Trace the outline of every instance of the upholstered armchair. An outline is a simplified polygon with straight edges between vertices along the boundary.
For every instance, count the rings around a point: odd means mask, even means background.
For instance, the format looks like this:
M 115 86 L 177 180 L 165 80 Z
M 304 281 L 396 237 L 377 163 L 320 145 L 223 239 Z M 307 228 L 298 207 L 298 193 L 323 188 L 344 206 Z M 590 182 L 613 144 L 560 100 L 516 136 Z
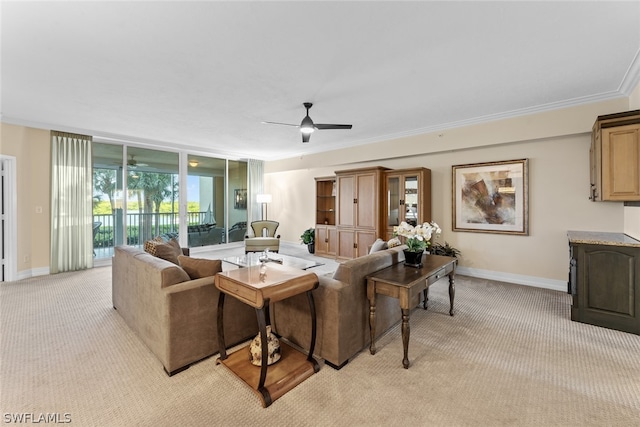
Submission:
M 261 252 L 267 250 L 274 252 L 279 252 L 280 236 L 275 234 L 280 222 L 268 220 L 252 221 L 251 223 L 251 228 L 253 232 L 253 236 L 249 234 L 245 235 L 245 253 L 252 252 Z

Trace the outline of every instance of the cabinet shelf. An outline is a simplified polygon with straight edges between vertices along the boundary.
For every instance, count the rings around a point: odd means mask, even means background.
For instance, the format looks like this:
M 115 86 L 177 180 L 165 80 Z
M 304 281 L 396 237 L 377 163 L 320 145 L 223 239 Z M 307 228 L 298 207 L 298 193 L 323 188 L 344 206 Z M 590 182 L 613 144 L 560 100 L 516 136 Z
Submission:
M 316 214 L 315 223 L 318 224 L 335 225 L 335 216 L 334 212 L 336 207 L 335 186 L 335 177 L 325 177 L 323 178 L 316 178 Z

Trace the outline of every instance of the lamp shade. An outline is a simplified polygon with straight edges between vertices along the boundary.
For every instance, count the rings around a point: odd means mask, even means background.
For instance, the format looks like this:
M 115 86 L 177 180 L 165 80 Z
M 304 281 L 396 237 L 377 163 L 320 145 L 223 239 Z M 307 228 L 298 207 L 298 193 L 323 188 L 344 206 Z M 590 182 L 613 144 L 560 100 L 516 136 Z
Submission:
M 258 194 L 257 197 L 257 203 L 271 203 L 272 199 L 272 198 L 271 194 Z

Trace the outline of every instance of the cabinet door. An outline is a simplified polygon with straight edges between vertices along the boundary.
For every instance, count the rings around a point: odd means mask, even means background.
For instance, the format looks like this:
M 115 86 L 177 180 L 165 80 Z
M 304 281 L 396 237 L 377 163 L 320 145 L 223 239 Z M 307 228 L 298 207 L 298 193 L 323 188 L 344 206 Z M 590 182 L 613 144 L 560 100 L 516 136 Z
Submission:
M 640 200 L 640 125 L 628 125 L 602 129 L 602 162 L 603 200 L 634 201 Z
M 578 307 L 572 307 L 572 319 L 582 322 L 638 334 L 640 330 L 640 299 L 638 295 L 640 284 L 640 250 L 633 248 L 610 246 L 588 245 L 578 245 L 577 252 L 576 294 L 573 298 Z
M 316 228 L 315 246 L 315 250 L 317 255 L 335 255 L 336 253 L 337 241 L 336 228 L 332 226 L 317 225 Z
M 355 249 L 356 253 L 356 257 L 360 257 L 368 254 L 369 249 L 375 241 L 377 237 L 375 231 L 356 231 L 355 240 L 356 238 L 356 247 Z
M 352 174 L 347 176 L 338 176 L 337 179 L 338 214 L 337 224 L 343 226 L 355 226 L 355 217 L 354 213 L 355 197 L 355 178 Z
M 378 194 L 379 188 L 377 184 L 378 179 L 376 174 L 372 173 L 363 173 L 356 176 L 357 181 L 356 186 L 356 227 L 373 229 L 377 229 L 378 213 Z
M 351 229 L 337 229 L 337 258 L 342 259 L 350 259 L 354 258 L 355 254 L 355 232 Z
M 328 254 L 328 238 L 327 233 L 329 227 L 325 226 L 316 225 L 315 234 L 315 251 L 317 255 L 321 255 Z
M 402 184 L 403 191 L 401 203 L 403 207 L 402 211 L 404 216 L 404 221 L 414 226 L 423 223 L 425 219 L 420 217 L 420 212 L 419 207 L 421 202 L 419 198 L 418 186 L 419 180 L 417 175 L 402 176 L 403 183 Z
M 387 203 L 385 207 L 386 211 L 386 228 L 392 228 L 399 225 L 402 220 L 401 206 L 400 202 L 401 198 L 401 176 L 388 176 L 386 182 L 386 191 L 385 189 Z
M 335 227 L 328 227 L 327 232 L 327 236 L 328 240 L 327 245 L 327 255 L 331 255 L 335 256 L 337 252 L 337 231 Z

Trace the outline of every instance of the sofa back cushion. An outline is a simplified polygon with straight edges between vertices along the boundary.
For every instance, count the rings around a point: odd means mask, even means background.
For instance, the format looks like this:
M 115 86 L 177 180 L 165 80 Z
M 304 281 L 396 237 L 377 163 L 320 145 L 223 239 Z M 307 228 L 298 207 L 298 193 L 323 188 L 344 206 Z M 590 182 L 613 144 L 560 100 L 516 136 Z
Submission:
M 178 258 L 180 266 L 184 269 L 191 279 L 198 279 L 198 278 L 214 276 L 218 273 L 222 271 L 222 261 L 210 259 L 194 258 L 187 256 L 180 255 Z
M 333 278 L 342 282 L 354 285 L 360 284 L 364 285 L 366 276 L 372 273 L 390 266 L 404 260 L 404 255 L 401 247 L 394 248 L 378 251 L 368 255 L 346 261 L 340 264 L 334 274 Z
M 134 268 L 137 274 L 138 280 L 149 282 L 153 286 L 159 285 L 163 288 L 180 283 L 191 280 L 186 271 L 181 267 L 161 258 L 153 256 L 144 252 L 135 256 L 135 261 Z

